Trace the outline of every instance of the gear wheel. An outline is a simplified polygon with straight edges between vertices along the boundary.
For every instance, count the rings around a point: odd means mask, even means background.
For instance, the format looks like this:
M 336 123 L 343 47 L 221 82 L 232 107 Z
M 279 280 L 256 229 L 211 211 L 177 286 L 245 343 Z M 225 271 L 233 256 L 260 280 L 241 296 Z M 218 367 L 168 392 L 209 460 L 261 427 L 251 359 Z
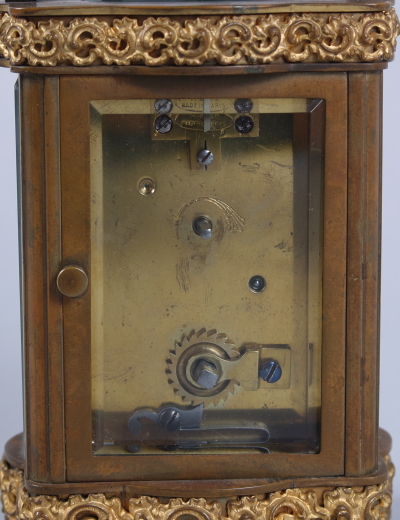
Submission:
M 203 403 L 205 406 L 211 404 L 217 405 L 221 401 L 225 401 L 229 394 L 234 393 L 234 388 L 238 383 L 232 380 L 226 380 L 216 384 L 216 386 L 210 390 L 203 388 L 196 383 L 190 375 L 190 365 L 192 358 L 202 356 L 200 357 L 207 359 L 207 353 L 214 355 L 226 360 L 238 358 L 240 354 L 236 348 L 234 343 L 223 333 L 219 333 L 215 330 L 208 331 L 204 328 L 197 332 L 193 330 L 188 334 L 183 336 L 181 342 L 175 342 L 175 351 L 170 351 L 170 357 L 167 361 L 167 368 L 168 382 L 172 385 L 175 395 L 179 395 L 185 403 L 191 403 L 195 406 Z

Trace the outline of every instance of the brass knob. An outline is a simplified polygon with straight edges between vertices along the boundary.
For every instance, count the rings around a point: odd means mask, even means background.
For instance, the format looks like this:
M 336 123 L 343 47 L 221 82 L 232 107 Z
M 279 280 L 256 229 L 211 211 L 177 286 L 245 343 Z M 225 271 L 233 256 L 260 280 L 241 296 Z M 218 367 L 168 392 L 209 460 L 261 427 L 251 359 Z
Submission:
M 88 286 L 88 277 L 86 273 L 81 267 L 75 265 L 71 265 L 63 268 L 58 274 L 56 283 L 59 290 L 63 295 L 72 298 L 82 296 L 85 292 Z

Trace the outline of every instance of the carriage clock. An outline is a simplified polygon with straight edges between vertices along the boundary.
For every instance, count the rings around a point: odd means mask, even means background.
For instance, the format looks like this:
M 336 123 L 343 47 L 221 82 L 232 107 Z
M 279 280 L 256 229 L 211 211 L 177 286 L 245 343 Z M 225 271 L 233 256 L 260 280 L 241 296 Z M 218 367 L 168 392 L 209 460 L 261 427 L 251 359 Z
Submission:
M 1 64 L 20 74 L 16 89 L 21 236 L 25 432 L 7 442 L 1 468 L 2 500 L 7 520 L 380 520 L 389 518 L 393 472 L 389 435 L 378 428 L 378 392 L 382 72 L 392 58 L 400 26 L 390 0 L 279 1 L 231 0 L 177 1 L 47 0 L 1 5 L 0 42 Z

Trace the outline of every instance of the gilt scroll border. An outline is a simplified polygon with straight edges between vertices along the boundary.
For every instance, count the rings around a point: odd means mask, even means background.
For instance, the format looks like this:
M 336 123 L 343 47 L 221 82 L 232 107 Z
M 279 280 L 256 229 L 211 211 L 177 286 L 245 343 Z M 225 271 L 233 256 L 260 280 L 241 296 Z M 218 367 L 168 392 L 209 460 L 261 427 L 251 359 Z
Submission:
M 0 19 L 0 53 L 4 62 L 14 66 L 83 66 L 110 65 L 126 66 L 135 64 L 153 67 L 165 65 L 188 66 L 213 65 L 254 65 L 276 63 L 380 62 L 392 59 L 400 30 L 399 19 L 392 8 L 388 11 L 371 13 L 301 14 L 275 14 L 232 16 L 205 16 L 178 21 L 165 17 L 149 17 L 140 24 L 137 19 L 125 17 L 110 22 L 95 18 L 76 18 L 67 23 L 60 19 L 52 19 L 36 23 L 4 13 Z
M 0 465 L 0 481 L 1 497 L 6 520 L 77 520 L 81 518 L 96 518 L 100 520 L 177 520 L 187 514 L 199 520 L 280 520 L 286 519 L 295 520 L 389 520 L 392 500 L 391 493 L 394 469 L 388 456 L 386 462 L 389 469 L 389 480 L 384 484 L 353 488 L 338 487 L 320 494 L 317 489 L 289 489 L 268 494 L 262 497 L 258 496 L 244 497 L 227 501 L 225 513 L 220 502 L 197 498 L 188 499 L 174 498 L 165 503 L 154 497 L 142 496 L 130 499 L 128 510 L 123 507 L 120 499 L 116 497 L 108 498 L 103 494 L 91 494 L 87 496 L 73 495 L 67 497 L 47 496 L 31 496 L 24 487 L 24 475 L 21 470 L 12 468 L 3 458 Z

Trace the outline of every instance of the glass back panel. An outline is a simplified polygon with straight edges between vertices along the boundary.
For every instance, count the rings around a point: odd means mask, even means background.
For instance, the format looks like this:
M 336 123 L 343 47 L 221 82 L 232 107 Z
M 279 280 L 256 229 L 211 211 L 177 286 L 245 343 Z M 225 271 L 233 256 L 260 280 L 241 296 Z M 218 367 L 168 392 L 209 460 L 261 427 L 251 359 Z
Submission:
M 320 440 L 323 207 L 324 101 L 319 99 L 155 99 L 151 100 L 99 101 L 91 102 L 91 233 L 93 454 L 102 455 L 218 453 L 259 451 L 261 457 L 273 452 L 318 453 Z

